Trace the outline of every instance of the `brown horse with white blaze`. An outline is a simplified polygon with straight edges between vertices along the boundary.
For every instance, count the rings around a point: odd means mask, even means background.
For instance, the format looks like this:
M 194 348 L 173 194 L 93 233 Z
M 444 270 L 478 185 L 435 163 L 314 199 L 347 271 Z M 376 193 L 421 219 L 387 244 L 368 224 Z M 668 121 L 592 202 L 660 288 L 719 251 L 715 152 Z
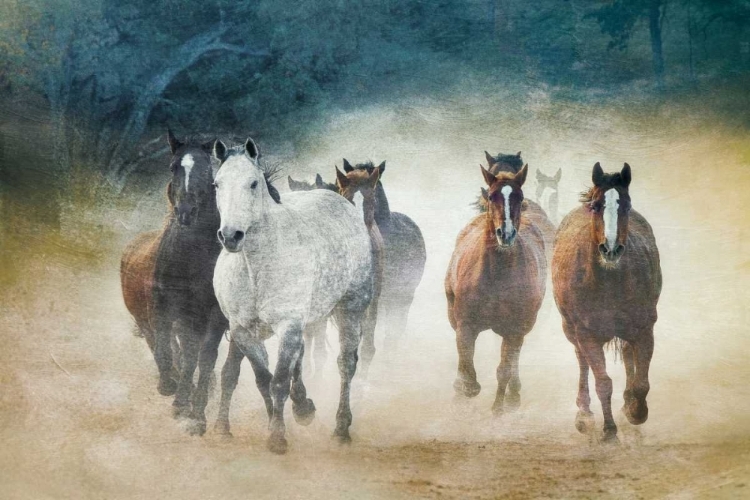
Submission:
M 545 293 L 546 271 L 545 247 L 542 234 L 532 221 L 525 220 L 521 208 L 524 198 L 522 189 L 529 167 L 525 166 L 516 173 L 500 172 L 496 176 L 482 167 L 482 173 L 488 186 L 487 211 L 474 218 L 459 234 L 445 281 L 449 320 L 455 331 L 459 361 L 457 378 L 453 385 L 456 392 L 467 397 L 476 396 L 480 391 L 473 360 L 476 340 L 480 332 L 490 329 L 502 337 L 501 360 L 497 372 L 498 389 L 492 412 L 499 415 L 505 410 L 515 410 L 520 404 L 519 354 L 526 334 L 533 328 Z
M 603 345 L 611 340 L 620 339 L 627 378 L 623 411 L 632 424 L 643 424 L 648 418 L 646 399 L 650 387 L 648 373 L 654 347 L 653 327 L 657 319 L 657 306 L 662 284 L 659 254 L 651 227 L 643 216 L 631 208 L 629 191 L 631 169 L 627 162 L 619 173 L 605 174 L 597 162 L 592 173 L 593 187 L 581 197 L 582 206 L 569 213 L 562 222 L 558 231 L 552 263 L 552 277 L 554 297 L 563 320 L 563 332 L 575 348 L 580 370 L 576 427 L 582 433 L 590 431 L 593 425 L 588 383 L 589 367 L 593 372 L 604 417 L 603 441 L 616 441 L 617 430 L 611 410 L 612 381 L 607 373 Z

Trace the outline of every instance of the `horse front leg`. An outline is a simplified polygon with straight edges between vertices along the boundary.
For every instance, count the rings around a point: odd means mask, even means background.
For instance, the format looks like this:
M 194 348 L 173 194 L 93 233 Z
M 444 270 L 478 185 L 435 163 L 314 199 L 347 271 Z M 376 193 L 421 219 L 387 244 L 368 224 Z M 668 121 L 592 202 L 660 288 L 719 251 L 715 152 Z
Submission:
M 282 454 L 287 451 L 287 441 L 285 437 L 284 407 L 290 392 L 292 374 L 298 362 L 303 348 L 302 327 L 298 322 L 285 322 L 275 326 L 274 331 L 280 339 L 277 365 L 271 383 L 271 395 L 273 402 L 273 411 L 270 424 L 271 434 L 267 443 L 268 448 L 272 453 Z
M 476 340 L 479 332 L 475 329 L 465 327 L 460 324 L 456 331 L 456 337 L 458 356 L 458 366 L 457 377 L 453 385 L 454 389 L 458 394 L 469 398 L 477 396 L 482 389 L 476 378 L 476 373 L 473 360 Z
M 649 369 L 654 347 L 653 330 L 649 329 L 648 331 L 644 331 L 633 343 L 635 372 L 631 389 L 632 395 L 630 401 L 626 401 L 624 412 L 630 423 L 634 425 L 639 425 L 645 422 L 648 418 L 648 407 L 646 402 L 646 398 L 650 388 L 648 376 Z
M 595 340 L 587 339 L 579 342 L 583 354 L 594 375 L 595 379 L 596 391 L 600 401 L 602 408 L 604 420 L 602 441 L 607 442 L 617 442 L 617 427 L 614 421 L 611 407 L 612 385 L 612 380 L 608 375 L 606 369 L 606 361 L 602 343 Z
M 575 424 L 576 428 L 580 433 L 585 434 L 589 433 L 593 429 L 594 421 L 593 414 L 590 409 L 590 396 L 588 378 L 589 380 L 589 365 L 580 347 L 576 345 L 575 350 L 579 366 L 579 376 L 578 393 L 576 402 L 579 409 L 576 417 Z
M 516 411 L 520 406 L 520 394 L 521 386 L 519 368 L 520 353 L 524 340 L 524 334 L 519 334 L 512 337 L 508 337 L 503 340 L 503 349 L 507 342 L 508 345 L 510 368 L 510 378 L 508 384 L 508 392 L 504 402 L 506 411 Z
M 349 428 L 352 422 L 350 403 L 351 382 L 356 372 L 358 357 L 358 349 L 361 337 L 364 312 L 350 311 L 339 308 L 336 312 L 336 321 L 339 327 L 340 353 L 338 357 L 338 364 L 341 380 L 340 399 L 336 417 L 336 426 L 333 437 L 343 444 L 351 442 Z
M 221 396 L 218 414 L 215 426 L 215 430 L 224 436 L 231 437 L 229 416 L 232 397 L 240 375 L 241 363 L 245 356 L 238 344 L 234 340 L 230 340 L 227 358 L 221 372 Z
M 302 379 L 302 367 L 305 354 L 305 345 L 303 344 L 300 355 L 293 371 L 290 397 L 293 403 L 293 415 L 298 424 L 307 426 L 314 420 L 316 409 L 312 400 L 307 397 L 306 388 Z
M 200 347 L 200 337 L 198 333 L 206 330 L 200 326 L 197 329 L 194 322 L 183 320 L 178 320 L 176 324 L 178 337 L 180 344 L 182 357 L 180 365 L 181 369 L 180 379 L 173 404 L 173 416 L 177 418 L 189 416 L 191 410 L 190 403 L 190 399 L 193 387 L 193 377 L 197 366 Z
M 212 309 L 206 336 L 201 345 L 198 359 L 199 375 L 197 387 L 193 394 L 191 418 L 194 422 L 190 429 L 190 434 L 202 436 L 205 432 L 206 424 L 205 409 L 207 405 L 209 388 L 218 354 L 218 349 L 222 336 L 228 325 L 218 306 Z
M 177 382 L 172 378 L 173 374 L 172 329 L 172 321 L 164 317 L 158 317 L 154 323 L 154 349 L 153 354 L 159 373 L 158 391 L 161 395 L 166 396 L 174 395 L 177 390 Z
M 361 354 L 362 360 L 361 377 L 366 380 L 370 365 L 374 357 L 376 351 L 375 342 L 375 332 L 377 324 L 378 312 L 378 304 L 377 297 L 373 299 L 366 311 L 361 327 L 362 331 L 361 340 Z

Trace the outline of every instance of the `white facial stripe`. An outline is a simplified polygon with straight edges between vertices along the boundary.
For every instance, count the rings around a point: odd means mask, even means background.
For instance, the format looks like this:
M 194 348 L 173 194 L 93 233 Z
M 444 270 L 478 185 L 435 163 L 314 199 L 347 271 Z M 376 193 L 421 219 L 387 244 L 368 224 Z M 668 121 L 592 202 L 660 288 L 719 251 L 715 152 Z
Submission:
M 500 190 L 504 198 L 505 220 L 505 232 L 509 236 L 513 229 L 513 224 L 511 218 L 509 199 L 512 192 L 512 186 L 506 185 Z
M 355 205 L 362 220 L 364 220 L 365 216 L 364 215 L 364 198 L 361 192 L 357 191 L 353 197 L 353 201 Z
M 192 154 L 185 154 L 182 159 L 181 164 L 184 168 L 185 172 L 185 184 L 186 192 L 189 191 L 189 184 L 190 174 L 192 169 L 194 165 L 194 160 Z
M 617 237 L 618 219 L 619 193 L 613 188 L 605 192 L 604 212 L 603 216 L 605 237 L 610 250 L 613 250 L 615 246 Z

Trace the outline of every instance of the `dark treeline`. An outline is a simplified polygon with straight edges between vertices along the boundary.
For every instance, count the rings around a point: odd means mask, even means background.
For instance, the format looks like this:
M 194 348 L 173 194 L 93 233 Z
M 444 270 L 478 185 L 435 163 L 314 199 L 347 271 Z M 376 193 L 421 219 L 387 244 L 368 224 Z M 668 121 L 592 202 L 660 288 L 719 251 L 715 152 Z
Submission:
M 22 103 L 42 100 L 50 118 L 49 137 L 44 138 L 56 170 L 63 174 L 80 165 L 97 171 L 120 188 L 143 164 L 166 153 L 164 142 L 156 140 L 167 124 L 181 132 L 278 134 L 313 117 L 331 105 L 369 103 L 396 88 L 424 92 L 436 91 L 463 71 L 496 78 L 511 84 L 538 83 L 575 89 L 616 89 L 637 82 L 663 94 L 690 85 L 740 77 L 750 69 L 750 0 L 625 0 L 603 1 L 563 0 L 366 0 L 355 2 L 336 0 L 304 0 L 293 2 L 274 0 L 10 0 L 0 5 L 0 102 Z M 447 63 L 458 65 L 456 73 L 435 75 L 430 71 Z M 14 168 L 6 157 L 2 167 L 5 175 Z

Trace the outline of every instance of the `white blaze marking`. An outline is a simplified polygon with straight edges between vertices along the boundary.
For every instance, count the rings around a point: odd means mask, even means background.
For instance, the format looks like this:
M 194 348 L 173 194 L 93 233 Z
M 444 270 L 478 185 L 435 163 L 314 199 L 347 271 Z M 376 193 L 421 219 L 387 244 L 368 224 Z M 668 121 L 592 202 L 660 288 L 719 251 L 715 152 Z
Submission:
M 513 224 L 511 218 L 510 208 L 509 201 L 510 194 L 512 193 L 512 186 L 506 185 L 500 190 L 504 198 L 505 218 L 505 231 L 506 235 L 510 235 L 513 229 Z
M 189 189 L 189 182 L 191 170 L 194 165 L 194 160 L 191 154 L 185 154 L 182 159 L 181 164 L 184 168 L 186 177 L 185 181 L 186 193 Z
M 355 205 L 362 220 L 364 221 L 365 217 L 364 210 L 364 198 L 361 192 L 357 191 L 353 197 L 353 201 Z
M 614 249 L 616 244 L 618 224 L 618 216 L 619 194 L 616 189 L 612 188 L 605 192 L 604 215 L 603 214 L 604 226 L 604 231 L 608 246 L 610 250 Z

